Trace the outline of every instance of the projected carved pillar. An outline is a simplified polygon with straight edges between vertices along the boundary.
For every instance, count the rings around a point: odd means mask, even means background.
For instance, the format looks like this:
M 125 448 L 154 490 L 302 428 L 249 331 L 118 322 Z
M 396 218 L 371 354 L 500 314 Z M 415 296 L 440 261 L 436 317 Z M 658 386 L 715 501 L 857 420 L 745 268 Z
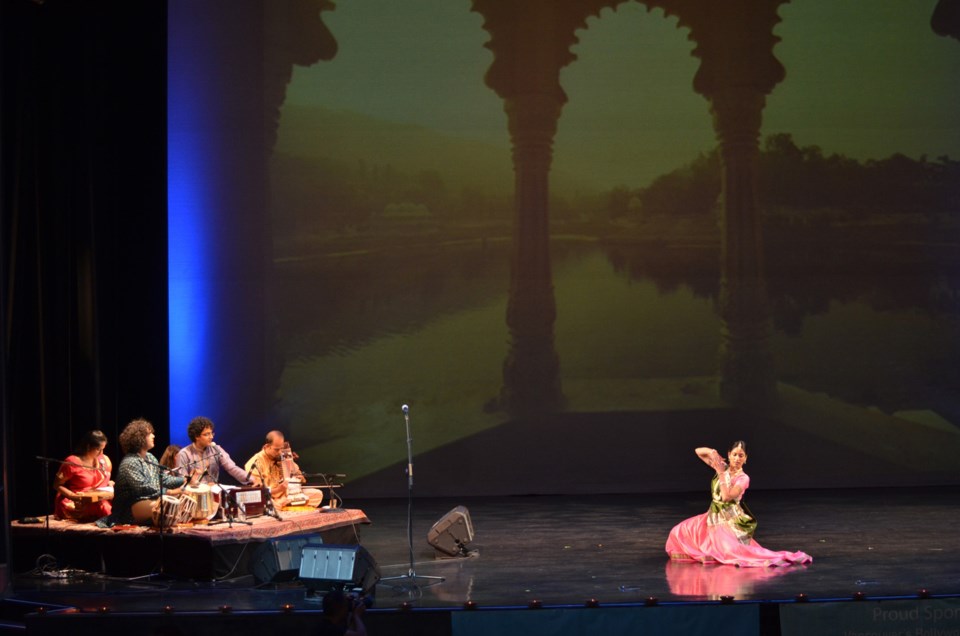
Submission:
M 264 124 L 265 146 L 268 155 L 272 155 L 276 146 L 282 109 L 295 66 L 309 67 L 321 61 L 332 60 L 338 52 L 338 42 L 323 20 L 322 12 L 332 10 L 335 6 L 328 0 L 272 0 L 263 4 L 264 56 L 262 71 L 264 90 Z M 264 361 L 264 391 L 267 396 L 273 396 L 279 387 L 285 361 L 276 331 L 276 320 L 268 315 Z M 263 234 L 266 276 L 272 276 L 272 232 Z M 272 284 L 266 284 L 264 290 L 264 307 L 273 307 Z M 273 211 L 273 192 L 268 190 L 269 213 Z
M 771 328 L 763 261 L 762 216 L 757 204 L 756 189 L 759 127 L 765 95 L 756 91 L 731 89 L 712 98 L 711 106 L 721 149 L 722 165 L 721 251 L 720 310 L 721 321 L 720 382 L 721 396 L 731 403 L 740 406 L 765 406 L 775 403 L 776 379 L 770 345 Z
M 281 108 L 285 100 L 287 87 L 292 77 L 294 66 L 310 67 L 320 61 L 327 61 L 334 58 L 338 49 L 337 41 L 323 20 L 322 12 L 335 9 L 333 3 L 328 0 L 272 0 L 263 5 L 263 26 L 265 34 L 265 47 L 263 64 L 265 113 L 265 132 L 267 136 L 267 148 L 272 151 L 275 146 Z
M 934 32 L 940 36 L 949 37 L 960 40 L 960 4 L 955 0 L 938 0 L 931 17 L 931 27 Z
M 500 406 L 515 414 L 533 413 L 555 410 L 563 405 L 558 356 L 554 344 L 554 326 L 556 313 L 549 246 L 549 175 L 552 158 L 552 147 L 560 114 L 566 97 L 559 83 L 559 70 L 574 59 L 568 48 L 576 41 L 575 30 L 586 26 L 587 15 L 598 10 L 602 2 L 557 2 L 553 0 L 531 0 L 509 3 L 498 0 L 473 0 L 473 10 L 484 16 L 484 27 L 492 36 L 487 46 L 495 55 L 486 77 L 486 82 L 504 100 L 513 149 L 513 162 L 515 174 L 515 211 L 510 285 L 506 320 L 510 336 L 508 356 L 504 362 Z
M 743 407 L 768 407 L 776 404 L 776 379 L 772 353 L 770 349 L 771 323 L 764 271 L 762 217 L 757 201 L 757 172 L 760 128 L 766 96 L 784 76 L 784 70 L 771 52 L 777 39 L 771 32 L 778 21 L 776 10 L 781 1 L 732 0 L 706 7 L 692 16 L 692 35 L 699 45 L 694 53 L 703 60 L 694 82 L 695 89 L 709 100 L 722 158 L 720 312 L 722 323 L 720 359 L 720 394 L 729 403 Z
M 552 95 L 522 94 L 507 100 L 505 104 L 513 146 L 513 159 L 515 174 L 515 210 L 510 285 L 506 320 L 510 334 L 509 351 L 503 367 L 503 386 L 501 390 L 501 405 L 516 414 L 556 409 L 562 404 L 562 395 L 559 376 L 559 359 L 554 346 L 554 326 L 556 314 L 549 247 L 549 173 L 552 156 L 552 144 L 562 103 Z

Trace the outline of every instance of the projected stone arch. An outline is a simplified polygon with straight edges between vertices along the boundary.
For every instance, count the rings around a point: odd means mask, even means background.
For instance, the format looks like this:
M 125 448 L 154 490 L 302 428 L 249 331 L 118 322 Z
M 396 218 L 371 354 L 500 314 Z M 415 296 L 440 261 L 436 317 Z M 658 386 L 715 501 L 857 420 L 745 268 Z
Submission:
M 511 5 L 490 0 L 474 0 L 473 10 L 483 15 L 495 58 L 485 82 L 504 100 L 513 150 L 516 190 L 513 258 L 507 320 L 510 333 L 510 350 L 505 364 L 501 406 L 518 413 L 559 408 L 563 401 L 553 329 L 556 314 L 549 255 L 549 178 L 553 141 L 566 96 L 559 79 L 561 69 L 576 60 L 570 49 L 577 41 L 576 30 L 587 28 L 587 18 L 623 3 L 617 0 L 534 1 Z M 657 1 L 641 3 L 675 16 L 697 45 L 692 54 L 702 60 L 692 88 L 708 100 L 723 161 L 721 287 L 722 348 L 720 355 L 720 394 L 731 404 L 765 406 L 775 402 L 775 378 L 769 346 L 770 323 L 765 290 L 760 213 L 756 201 L 756 166 L 762 113 L 766 95 L 784 78 L 784 70 L 771 51 L 778 39 L 772 34 L 781 0 L 762 2 Z

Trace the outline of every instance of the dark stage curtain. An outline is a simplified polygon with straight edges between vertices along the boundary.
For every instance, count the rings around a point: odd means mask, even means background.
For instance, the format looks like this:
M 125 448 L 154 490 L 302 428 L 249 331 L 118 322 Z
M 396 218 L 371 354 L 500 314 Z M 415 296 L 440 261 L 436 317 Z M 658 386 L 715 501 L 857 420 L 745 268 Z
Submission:
M 4 474 L 6 504 L 4 529 L 9 518 L 46 514 L 53 499 L 44 478 L 52 482 L 57 466 L 45 466 L 38 456 L 64 458 L 84 431 L 99 427 L 110 439 L 107 451 L 116 465 L 121 457 L 116 436 L 128 420 L 142 416 L 156 423 L 159 449 L 166 443 L 168 410 L 166 263 L 166 3 L 154 0 L 139 2 L 96 0 L 5 0 L 0 5 L 2 52 L 2 315 Z

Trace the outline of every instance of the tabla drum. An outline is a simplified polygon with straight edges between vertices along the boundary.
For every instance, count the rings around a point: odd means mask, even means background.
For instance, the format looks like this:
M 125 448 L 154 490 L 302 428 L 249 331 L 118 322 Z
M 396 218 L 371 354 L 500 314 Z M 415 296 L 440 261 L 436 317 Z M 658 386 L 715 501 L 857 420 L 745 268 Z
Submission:
M 172 528 L 176 526 L 178 522 L 179 511 L 181 504 L 179 498 L 169 495 L 163 495 L 153 507 L 152 516 L 153 525 L 160 527 L 162 518 L 162 527 L 167 528 Z
M 192 499 L 195 503 L 193 514 L 193 520 L 211 520 L 215 515 L 219 507 L 219 502 L 208 484 L 201 484 L 197 486 L 187 486 L 184 490 L 184 496 Z
M 184 524 L 193 521 L 195 512 L 197 505 L 196 501 L 192 498 L 185 494 L 181 494 L 179 498 L 179 502 L 177 518 L 177 523 Z

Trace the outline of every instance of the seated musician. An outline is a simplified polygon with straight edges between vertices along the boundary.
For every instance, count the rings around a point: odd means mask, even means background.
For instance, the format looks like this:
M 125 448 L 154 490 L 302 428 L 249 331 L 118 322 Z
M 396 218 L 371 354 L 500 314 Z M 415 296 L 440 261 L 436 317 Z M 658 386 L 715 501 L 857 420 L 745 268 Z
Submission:
M 201 483 L 214 484 L 219 484 L 221 468 L 241 485 L 250 484 L 250 475 L 234 463 L 227 451 L 213 442 L 214 434 L 214 423 L 208 418 L 202 416 L 193 418 L 188 425 L 187 433 L 192 443 L 183 448 L 177 453 L 175 461 L 177 467 L 182 472 L 188 472 L 199 466 L 202 474 Z
M 174 469 L 176 466 L 176 455 L 182 449 L 179 445 L 171 444 L 166 447 L 159 460 L 159 464 L 170 469 Z
M 270 489 L 272 498 L 276 507 L 281 508 L 287 505 L 302 505 L 319 506 L 323 498 L 322 491 L 310 488 L 302 488 L 303 478 L 301 468 L 294 462 L 297 456 L 290 448 L 282 432 L 274 430 L 267 433 L 263 448 L 246 462 L 245 469 L 251 476 L 255 484 Z
M 108 456 L 103 453 L 108 440 L 100 430 L 93 430 L 86 433 L 79 442 L 76 454 L 67 457 L 57 473 L 54 484 L 54 488 L 56 492 L 54 514 L 58 519 L 71 519 L 81 522 L 90 522 L 110 514 L 113 495 L 113 484 L 111 480 L 112 464 Z
M 103 527 L 110 527 L 117 524 L 147 524 L 152 521 L 153 511 L 162 494 L 177 494 L 189 479 L 173 475 L 169 471 L 162 470 L 155 457 L 147 451 L 153 448 L 155 437 L 153 426 L 146 420 L 138 419 L 129 423 L 120 434 L 119 439 L 122 450 L 126 453 L 119 465 L 115 486 L 115 495 L 111 514 L 98 520 L 97 525 Z M 195 472 L 190 476 L 195 482 L 199 477 L 199 473 Z

